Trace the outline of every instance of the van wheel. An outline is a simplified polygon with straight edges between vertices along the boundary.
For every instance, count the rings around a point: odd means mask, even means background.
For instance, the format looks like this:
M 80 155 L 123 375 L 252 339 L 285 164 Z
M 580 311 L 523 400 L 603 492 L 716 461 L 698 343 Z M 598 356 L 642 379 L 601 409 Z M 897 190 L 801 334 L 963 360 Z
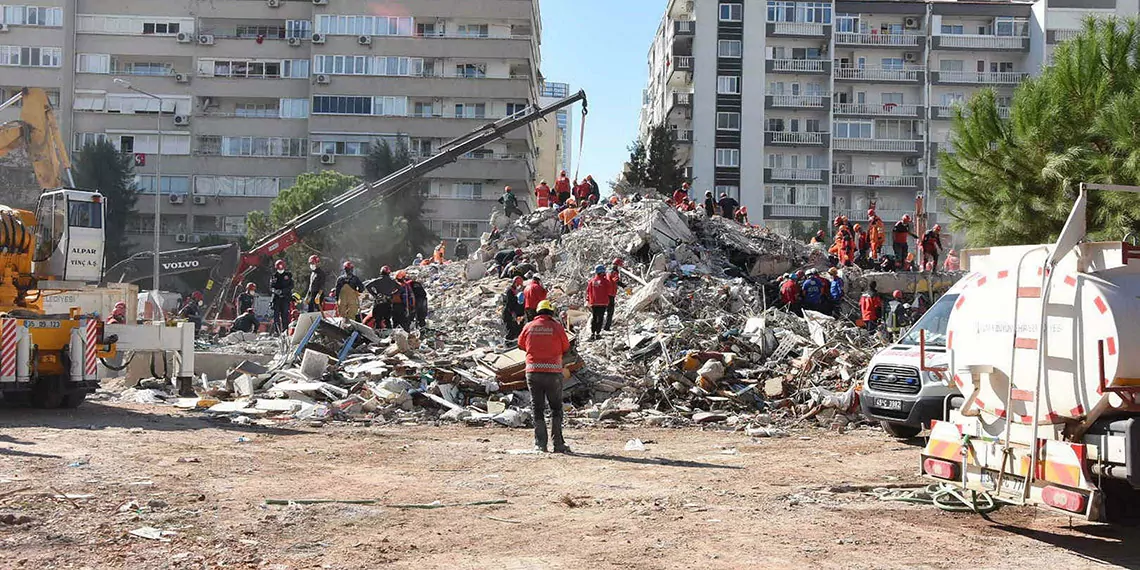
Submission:
M 885 421 L 881 421 L 880 423 L 883 429 L 891 436 L 900 439 L 910 439 L 916 437 L 921 432 L 922 428 L 913 426 Z

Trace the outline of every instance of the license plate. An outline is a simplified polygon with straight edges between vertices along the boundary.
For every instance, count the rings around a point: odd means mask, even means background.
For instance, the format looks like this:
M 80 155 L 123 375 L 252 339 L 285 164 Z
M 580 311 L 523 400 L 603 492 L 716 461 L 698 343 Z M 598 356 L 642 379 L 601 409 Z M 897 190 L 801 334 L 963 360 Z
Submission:
M 1021 477 L 1009 474 L 1005 474 L 1002 478 L 1002 491 L 1012 493 L 1019 493 L 1023 492 L 1025 485 L 1025 480 Z M 995 478 L 995 474 L 989 471 L 982 471 L 980 477 L 982 484 L 992 490 L 997 490 L 997 484 Z
M 62 322 L 57 320 L 48 321 L 42 320 L 29 320 L 31 319 L 25 321 L 28 328 L 42 328 L 55 329 L 62 328 Z
M 903 401 L 883 398 L 874 398 L 874 405 L 876 408 L 890 410 L 901 410 Z

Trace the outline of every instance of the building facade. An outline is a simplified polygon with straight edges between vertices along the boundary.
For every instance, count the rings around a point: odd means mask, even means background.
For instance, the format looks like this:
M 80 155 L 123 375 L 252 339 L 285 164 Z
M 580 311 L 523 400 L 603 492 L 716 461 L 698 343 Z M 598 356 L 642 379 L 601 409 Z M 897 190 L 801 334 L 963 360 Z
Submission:
M 243 236 L 247 212 L 267 209 L 272 198 L 304 172 L 332 169 L 359 176 L 370 145 L 379 140 L 409 145 L 414 157 L 429 155 L 443 142 L 524 108 L 539 99 L 540 19 L 538 0 L 411 0 L 393 5 L 359 0 L 269 0 L 162 2 L 135 0 L 28 0 L 34 4 L 0 5 L 0 87 L 5 94 L 25 86 L 46 87 L 56 96 L 63 134 L 77 146 L 103 138 L 135 157 L 141 193 L 136 216 L 126 222 L 141 249 L 149 248 L 153 229 L 153 200 L 160 200 L 164 249 L 196 243 L 206 236 Z M 529 186 L 535 177 L 536 134 L 533 124 L 430 175 L 428 210 L 433 227 L 444 239 L 475 239 L 488 228 L 489 215 L 504 184 Z M 159 96 L 158 100 L 127 89 L 113 79 L 124 78 L 132 87 Z M 155 179 L 161 145 L 161 182 Z
M 560 171 L 564 170 L 572 174 L 573 150 L 572 144 L 573 116 L 569 109 L 558 110 L 552 117 L 545 118 L 539 122 L 539 153 L 537 171 L 537 179 L 546 181 L 552 186 Z M 539 105 L 546 106 L 570 95 L 571 91 L 568 84 L 547 81 L 541 85 Z
M 797 236 L 827 226 L 831 216 L 846 215 L 853 221 L 865 220 L 872 203 L 887 222 L 914 211 L 916 196 L 924 196 L 931 223 L 948 220 L 946 202 L 938 196 L 937 152 L 947 146 L 953 106 L 983 87 L 992 87 L 1006 106 L 1019 82 L 1043 69 L 1055 44 L 1076 34 L 1085 16 L 1136 16 L 1138 0 L 1055 0 L 1031 2 L 987 1 L 843 1 L 825 2 L 713 0 L 670 0 L 648 56 L 649 75 L 639 129 L 644 138 L 653 125 L 665 123 L 676 130 L 680 156 L 697 191 L 727 192 L 748 207 L 751 220 Z

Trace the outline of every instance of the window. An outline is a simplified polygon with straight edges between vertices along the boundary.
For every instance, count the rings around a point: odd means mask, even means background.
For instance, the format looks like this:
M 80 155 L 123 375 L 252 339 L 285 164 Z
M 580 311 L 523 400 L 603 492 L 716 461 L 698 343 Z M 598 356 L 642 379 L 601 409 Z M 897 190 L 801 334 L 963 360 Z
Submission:
M 60 48 L 44 47 L 5 46 L 0 44 L 0 66 L 60 68 L 62 53 Z
M 523 112 L 527 109 L 528 105 L 524 103 L 506 103 L 506 112 L 507 116 L 513 116 Z
M 406 116 L 407 112 L 407 97 L 382 96 L 378 96 L 374 98 L 374 115 L 387 116 Z
M 176 35 L 180 30 L 180 24 L 176 22 L 143 22 L 143 35 Z
M 119 72 L 130 75 L 161 76 L 173 75 L 173 68 L 171 64 L 165 63 L 137 62 L 132 62 L 122 63 L 120 68 L 113 60 L 111 68 Z
M 199 140 L 198 154 L 220 154 L 224 156 L 292 157 L 304 157 L 308 146 L 308 140 L 304 138 L 272 137 L 230 137 L 202 136 Z
M 239 78 L 278 78 L 285 77 L 308 78 L 309 60 L 220 60 L 203 58 L 198 60 L 198 75 L 205 76 Z
M 740 129 L 741 114 L 737 112 L 717 112 L 717 130 L 726 130 L 739 131 Z
M 344 75 L 397 76 L 423 76 L 424 62 L 422 58 L 374 56 L 330 55 L 317 55 L 314 59 L 314 73 Z
M 785 128 L 784 123 L 784 119 L 780 118 L 767 118 L 766 131 L 771 132 L 782 132 Z
M 811 185 L 805 186 L 767 185 L 765 189 L 764 202 L 770 205 L 787 205 L 820 206 L 825 205 L 822 198 L 827 194 L 822 186 Z
M 190 186 L 190 180 L 189 176 L 167 176 L 163 175 L 160 194 L 168 194 L 185 195 L 189 194 Z M 135 175 L 135 182 L 139 193 L 149 194 L 153 194 L 155 189 L 155 175 Z
M 486 108 L 486 103 L 461 103 L 459 104 L 455 104 L 455 118 L 485 118 Z
M 821 129 L 820 119 L 806 119 L 805 124 L 806 132 L 823 132 Z
M 964 34 L 964 25 L 955 25 L 941 24 L 941 35 L 959 35 Z
M 368 115 L 372 115 L 372 104 L 373 98 L 368 96 L 313 96 L 312 114 L 337 114 Z
M 479 182 L 461 182 L 454 185 L 454 197 L 460 199 L 468 199 L 477 200 L 482 199 L 483 187 L 483 183 Z
M 294 59 L 292 60 L 285 60 L 282 62 L 281 77 L 302 79 L 309 78 L 309 73 L 310 61 L 307 59 Z
M 239 25 L 235 27 L 235 35 L 240 38 L 244 38 L 251 39 L 260 37 L 265 38 L 275 38 L 280 39 L 286 37 L 286 29 L 280 26 L 254 25 Z
M 464 37 L 474 37 L 485 38 L 489 36 L 489 26 L 486 24 L 460 24 L 457 29 L 457 35 Z
M 409 17 L 398 17 L 363 15 L 318 15 L 316 23 L 316 32 L 325 34 L 336 35 L 401 36 L 411 36 L 413 32 L 413 19 Z
M 904 70 L 904 62 L 903 58 L 894 57 L 892 58 L 881 58 L 880 63 L 882 69 L 889 70 Z
M 74 150 L 78 150 L 90 144 L 92 145 L 107 141 L 108 139 L 105 133 L 75 132 L 75 145 Z
M 964 60 L 948 60 L 944 59 L 939 61 L 939 71 L 948 72 L 960 72 L 964 70 Z
M 869 139 L 873 138 L 872 133 L 872 123 L 859 121 L 837 121 L 834 126 L 834 135 L 838 138 L 850 138 Z
M 739 167 L 740 155 L 739 149 L 729 149 L 717 148 L 715 156 L 715 163 L 717 167 L 729 167 L 734 168 Z
M 159 154 L 159 136 L 155 134 L 113 134 L 108 136 L 110 141 L 120 152 L 129 153 Z M 161 155 L 190 155 L 190 138 L 188 134 L 163 134 L 161 144 Z
M 881 103 L 884 105 L 900 105 L 904 103 L 904 93 L 881 93 Z
M 186 18 L 143 16 L 130 16 L 83 14 L 77 14 L 76 19 L 76 31 L 82 33 L 126 35 L 156 35 L 173 36 L 180 32 L 193 33 L 194 29 L 194 18 Z
M 296 119 L 307 118 L 309 115 L 309 99 L 283 98 L 279 100 L 279 117 Z
M 277 118 L 281 115 L 277 104 L 261 103 L 238 103 L 235 107 L 235 115 L 238 117 Z
M 139 94 L 129 93 L 107 93 L 106 98 L 106 111 L 110 113 L 133 114 L 156 114 L 160 113 L 168 115 L 183 114 L 189 114 L 191 110 L 191 99 L 186 96 L 165 96 L 160 94 L 161 100 Z
M 966 99 L 963 93 L 943 93 L 940 97 L 940 104 L 943 106 L 951 106 L 962 102 Z
M 737 58 L 742 57 L 742 40 L 718 40 L 718 57 Z
M 194 178 L 194 194 L 205 196 L 234 196 L 273 197 L 277 196 L 281 188 L 287 188 L 292 184 L 285 179 L 273 177 L 230 176 L 219 176 L 199 175 Z
M 110 63 L 111 59 L 109 54 L 78 53 L 76 56 L 76 73 L 90 73 L 105 74 L 110 73 L 111 69 Z
M 1014 71 L 1012 62 L 990 62 L 990 72 L 1012 72 Z
M 0 5 L 0 23 L 16 25 L 47 27 L 62 27 L 62 8 L 14 5 Z
M 739 3 L 726 3 L 720 4 L 719 19 L 721 21 L 738 22 L 742 21 L 742 14 L 743 4 Z
M 455 76 L 462 78 L 486 78 L 486 64 L 482 63 L 469 63 L 467 64 L 457 64 Z
M 411 140 L 411 146 L 410 151 L 413 156 L 418 156 L 425 157 L 433 155 L 433 139 L 426 139 L 418 138 Z
M 308 20 L 286 20 L 285 37 L 290 38 L 307 39 L 311 38 L 312 32 L 312 23 Z
M 444 30 L 442 24 L 438 26 L 434 23 L 420 23 L 416 25 L 416 31 L 415 35 L 418 37 L 425 37 L 442 36 Z
M 434 105 L 430 102 L 415 102 L 413 108 L 413 116 L 418 117 L 425 118 L 434 116 Z
M 739 94 L 739 76 L 718 76 L 717 81 L 717 94 Z
M 835 18 L 835 31 L 841 33 L 857 33 L 860 29 L 860 18 L 856 15 L 842 15 Z

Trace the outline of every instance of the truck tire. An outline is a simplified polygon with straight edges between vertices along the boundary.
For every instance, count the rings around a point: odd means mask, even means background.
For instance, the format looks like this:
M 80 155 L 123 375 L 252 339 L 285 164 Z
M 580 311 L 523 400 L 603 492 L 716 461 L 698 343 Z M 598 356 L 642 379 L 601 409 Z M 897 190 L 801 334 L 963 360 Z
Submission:
M 69 409 L 73 409 L 78 407 L 85 401 L 86 391 L 82 390 L 75 390 L 64 394 L 60 407 Z
M 880 422 L 883 429 L 891 436 L 900 439 L 910 439 L 915 437 L 922 431 L 921 427 L 912 426 L 885 421 Z
M 55 390 L 47 390 L 33 389 L 31 396 L 32 407 L 44 409 L 54 409 L 60 406 L 64 399 L 64 394 Z

